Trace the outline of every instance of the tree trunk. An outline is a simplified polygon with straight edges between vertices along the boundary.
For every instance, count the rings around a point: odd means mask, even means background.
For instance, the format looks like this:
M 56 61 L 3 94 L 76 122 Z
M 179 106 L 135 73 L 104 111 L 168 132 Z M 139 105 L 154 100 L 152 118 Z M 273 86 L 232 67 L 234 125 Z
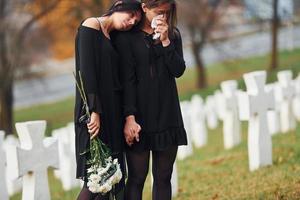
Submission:
M 13 80 L 10 80 L 8 84 L 7 82 L 5 85 L 5 87 L 0 86 L 0 130 L 4 130 L 6 133 L 7 134 L 12 134 L 13 132 Z
M 272 50 L 271 61 L 270 70 L 273 70 L 277 69 L 278 65 L 278 55 L 277 51 L 278 51 L 277 47 L 277 43 L 278 27 L 279 23 L 278 16 L 278 0 L 273 0 L 273 12 L 272 29 Z
M 199 45 L 195 44 L 192 44 L 192 49 L 194 57 L 196 62 L 197 76 L 197 88 L 202 89 L 207 87 L 206 71 L 201 54 Z

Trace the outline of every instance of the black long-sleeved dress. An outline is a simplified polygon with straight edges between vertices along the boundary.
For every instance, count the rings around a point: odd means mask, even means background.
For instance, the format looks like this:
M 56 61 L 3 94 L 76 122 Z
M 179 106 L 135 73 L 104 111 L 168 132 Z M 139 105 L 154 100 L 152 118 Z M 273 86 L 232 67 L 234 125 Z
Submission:
M 115 37 L 117 50 L 121 58 L 121 77 L 124 90 L 123 101 L 123 107 L 124 117 L 131 115 L 135 115 L 136 121 L 141 125 L 142 129 L 140 135 L 140 142 L 136 142 L 129 148 L 135 151 L 156 150 L 163 150 L 172 145 L 187 145 L 187 138 L 183 123 L 178 96 L 177 88 L 175 79 L 181 76 L 185 70 L 185 63 L 183 58 L 182 43 L 180 33 L 176 30 L 174 37 L 170 38 L 171 42 L 169 46 L 163 47 L 161 43 L 155 44 L 152 39 L 152 35 L 148 34 L 138 28 L 126 33 L 120 33 Z
M 121 105 L 122 88 L 119 79 L 119 57 L 110 40 L 104 36 L 103 32 L 98 30 L 81 25 L 78 29 L 75 41 L 76 65 L 76 73 L 78 78 L 78 71 L 81 71 L 85 91 L 87 95 L 90 112 L 96 112 L 100 114 L 100 131 L 99 136 L 102 141 L 107 144 L 116 155 L 123 151 L 124 146 L 123 125 L 124 120 L 122 116 Z M 80 123 L 79 119 L 82 115 L 83 110 L 82 107 L 83 103 L 78 90 L 76 87 L 75 114 L 74 118 L 75 126 L 75 130 L 77 170 L 76 178 L 86 179 L 86 162 L 89 154 L 79 155 L 88 149 L 90 137 L 85 123 Z M 122 161 L 119 157 L 119 161 L 122 167 Z

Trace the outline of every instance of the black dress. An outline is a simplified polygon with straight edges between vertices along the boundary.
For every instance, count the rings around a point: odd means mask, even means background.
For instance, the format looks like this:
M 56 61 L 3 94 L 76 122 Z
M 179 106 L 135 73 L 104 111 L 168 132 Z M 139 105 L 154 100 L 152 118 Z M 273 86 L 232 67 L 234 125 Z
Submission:
M 123 123 L 124 120 L 122 116 L 121 105 L 122 88 L 119 79 L 119 57 L 111 43 L 111 42 L 102 32 L 92 28 L 86 27 L 81 25 L 78 29 L 75 42 L 76 64 L 76 72 L 78 78 L 78 71 L 81 71 L 85 91 L 87 95 L 90 112 L 96 112 L 100 114 L 100 131 L 99 136 L 101 140 L 109 146 L 114 154 L 114 157 L 118 157 L 122 168 L 124 167 L 122 153 L 124 148 Z M 86 180 L 86 174 L 87 170 L 86 162 L 89 154 L 79 155 L 88 149 L 90 137 L 85 123 L 80 123 L 79 119 L 83 112 L 82 107 L 83 103 L 78 90 L 76 87 L 75 114 L 74 118 L 76 138 L 76 152 L 77 170 L 76 177 Z
M 115 38 L 116 47 L 121 58 L 121 77 L 124 90 L 123 106 L 124 116 L 135 115 L 136 121 L 141 125 L 142 129 L 140 135 L 140 142 L 133 144 L 130 149 L 136 151 L 154 150 L 157 151 L 163 150 L 172 145 L 187 145 L 187 138 L 183 123 L 178 96 L 177 88 L 175 79 L 181 76 L 184 72 L 186 67 L 183 57 L 181 36 L 177 29 L 175 35 L 170 40 L 171 42 L 169 46 L 163 47 L 161 43 L 155 44 L 152 39 L 152 35 L 148 34 L 137 28 L 127 33 L 119 33 Z

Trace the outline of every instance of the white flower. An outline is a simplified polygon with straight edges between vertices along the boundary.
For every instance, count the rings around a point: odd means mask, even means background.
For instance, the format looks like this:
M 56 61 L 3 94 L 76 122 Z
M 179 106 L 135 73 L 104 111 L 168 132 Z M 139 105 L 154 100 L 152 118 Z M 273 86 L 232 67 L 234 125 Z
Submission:
M 108 183 L 103 184 L 100 188 L 101 188 L 100 191 L 101 193 L 105 193 L 109 192 L 112 188 L 112 186 Z
M 111 163 L 107 163 L 107 166 L 104 168 L 102 168 L 102 167 L 97 170 L 98 175 L 100 176 L 107 172 L 111 166 L 112 164 Z
M 113 164 L 118 164 L 118 159 L 117 158 L 113 160 Z
M 106 161 L 106 163 L 108 163 L 112 162 L 112 157 L 111 156 L 105 159 Z
M 89 180 L 93 182 L 94 183 L 98 183 L 101 179 L 101 177 L 97 174 L 92 174 L 89 176 Z
M 97 193 L 97 192 L 99 189 L 100 185 L 94 182 L 88 182 L 87 185 L 89 189 L 92 193 Z
M 104 167 L 100 167 L 97 169 L 97 173 L 99 176 L 103 174 L 105 170 L 105 168 Z
M 122 178 L 122 173 L 120 169 L 119 165 L 117 165 L 117 170 L 112 177 L 109 178 L 111 179 L 109 179 L 111 183 L 111 185 L 115 185 L 115 184 L 119 183 Z
M 96 168 L 94 167 L 96 166 L 91 166 L 91 167 L 87 169 L 87 173 L 90 173 L 94 172 Z

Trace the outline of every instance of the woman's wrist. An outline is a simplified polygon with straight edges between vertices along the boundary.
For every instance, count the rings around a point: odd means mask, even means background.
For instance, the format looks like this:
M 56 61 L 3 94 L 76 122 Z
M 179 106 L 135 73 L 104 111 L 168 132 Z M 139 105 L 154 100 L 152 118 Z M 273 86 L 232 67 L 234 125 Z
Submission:
M 135 116 L 134 115 L 130 115 L 126 117 L 126 121 L 135 121 Z
M 168 39 L 162 41 L 162 46 L 165 47 L 169 46 L 170 44 L 170 40 Z

